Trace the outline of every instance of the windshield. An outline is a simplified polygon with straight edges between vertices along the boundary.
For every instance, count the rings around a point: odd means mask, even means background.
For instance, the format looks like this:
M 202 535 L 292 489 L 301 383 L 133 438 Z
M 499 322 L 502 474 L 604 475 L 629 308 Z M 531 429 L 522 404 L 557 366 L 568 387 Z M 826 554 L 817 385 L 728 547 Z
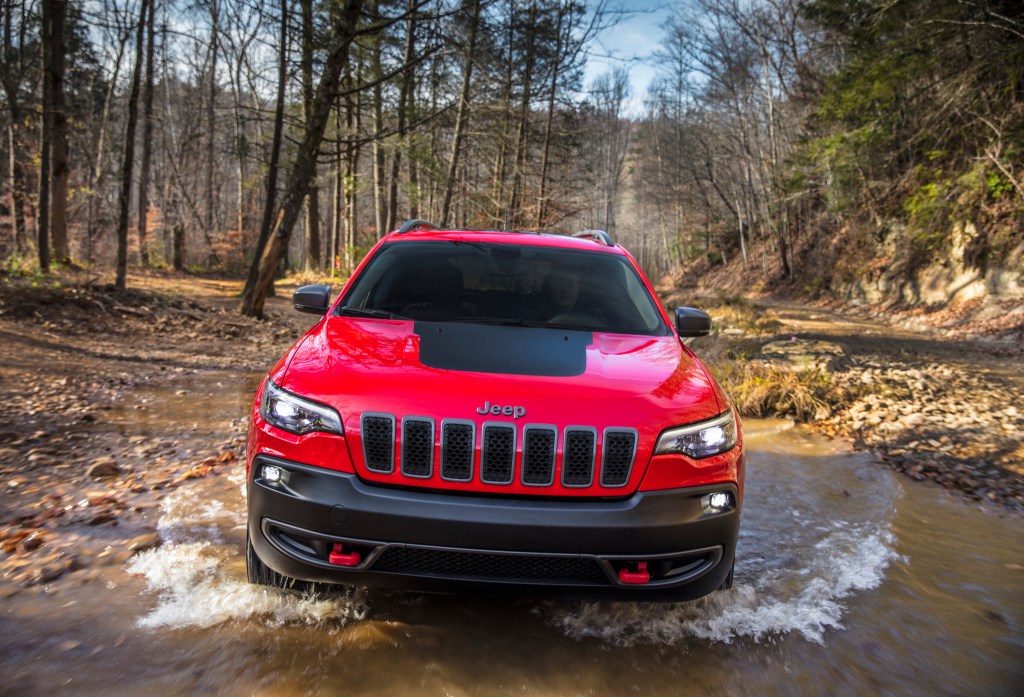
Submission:
M 665 335 L 669 332 L 654 302 L 634 268 L 625 257 L 614 254 L 541 246 L 434 240 L 394 243 L 382 247 L 354 282 L 337 310 L 338 314 L 403 318 L 426 321 L 488 323 L 529 326 L 543 326 L 618 333 Z

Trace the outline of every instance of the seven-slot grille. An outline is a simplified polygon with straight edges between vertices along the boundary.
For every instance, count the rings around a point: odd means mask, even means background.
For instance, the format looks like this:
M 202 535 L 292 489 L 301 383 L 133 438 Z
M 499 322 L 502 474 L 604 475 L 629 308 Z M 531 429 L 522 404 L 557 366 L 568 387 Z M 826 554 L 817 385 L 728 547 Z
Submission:
M 562 447 L 560 482 L 565 487 L 586 488 L 598 481 L 603 488 L 620 488 L 628 483 L 637 449 L 638 431 L 628 428 L 607 428 L 599 441 L 597 428 L 585 426 L 569 426 L 561 432 L 552 425 L 526 425 L 520 429 L 517 425 L 503 422 L 486 422 L 479 427 L 472 421 L 445 419 L 436 430 L 434 420 L 427 417 L 406 417 L 400 420 L 389 414 L 365 413 L 361 416 L 363 454 L 367 469 L 372 472 L 387 474 L 395 471 L 395 454 L 400 456 L 400 472 L 408 477 L 429 478 L 434 474 L 435 448 L 439 443 L 438 468 L 441 479 L 454 482 L 480 481 L 487 484 L 506 485 L 518 480 L 524 485 L 534 487 L 550 487 L 556 482 L 557 450 Z

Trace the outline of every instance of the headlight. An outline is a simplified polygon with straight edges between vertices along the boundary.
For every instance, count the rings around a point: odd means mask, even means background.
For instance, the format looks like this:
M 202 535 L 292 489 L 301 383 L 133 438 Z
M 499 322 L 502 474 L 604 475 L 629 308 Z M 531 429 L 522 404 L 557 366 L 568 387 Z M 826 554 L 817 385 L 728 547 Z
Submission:
M 260 407 L 260 414 L 265 421 L 286 431 L 300 435 L 316 431 L 344 434 L 339 414 L 333 408 L 298 396 L 284 390 L 268 379 Z
M 704 458 L 726 452 L 737 444 L 737 431 L 732 409 L 710 420 L 668 429 L 660 435 L 654 454 L 666 454 L 681 453 L 695 459 Z

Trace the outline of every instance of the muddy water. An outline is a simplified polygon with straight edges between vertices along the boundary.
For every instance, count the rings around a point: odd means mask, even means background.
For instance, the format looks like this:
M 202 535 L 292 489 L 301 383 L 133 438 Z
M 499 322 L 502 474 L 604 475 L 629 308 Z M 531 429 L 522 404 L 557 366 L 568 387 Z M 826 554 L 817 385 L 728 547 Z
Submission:
M 242 472 L 207 478 L 169 492 L 152 515 L 164 544 L 100 574 L 73 573 L 54 585 L 0 600 L 0 694 L 319 695 L 779 695 L 1018 695 L 1024 682 L 1024 520 L 973 508 L 940 492 L 903 480 L 861 455 L 783 422 L 746 421 L 750 468 L 734 590 L 688 604 L 567 603 L 393 594 L 355 589 L 313 599 L 246 585 L 244 567 L 244 497 Z M 207 401 L 172 385 L 155 391 L 135 424 L 150 435 L 195 424 L 197 434 L 244 414 L 245 398 Z M 242 394 L 253 386 L 248 378 L 224 387 Z M 127 410 L 113 420 L 127 426 L 134 418 Z

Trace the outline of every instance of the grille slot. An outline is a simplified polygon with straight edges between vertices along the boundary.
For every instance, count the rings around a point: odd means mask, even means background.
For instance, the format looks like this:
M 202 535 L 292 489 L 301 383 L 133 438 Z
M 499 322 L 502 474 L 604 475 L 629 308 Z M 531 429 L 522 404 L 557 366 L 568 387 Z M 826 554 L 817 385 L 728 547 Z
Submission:
M 433 471 L 434 445 L 434 425 L 432 420 L 423 418 L 408 417 L 403 419 L 401 461 L 401 470 L 406 476 L 424 478 L 430 477 Z
M 568 427 L 565 432 L 563 451 L 562 484 L 567 487 L 586 487 L 591 485 L 593 481 L 594 464 L 596 445 L 596 430 L 588 427 Z
M 516 437 L 516 427 L 510 424 L 484 424 L 482 432 L 480 477 L 483 482 L 493 484 L 510 484 L 513 478 L 516 450 L 515 445 Z
M 521 479 L 524 484 L 535 486 L 550 486 L 554 481 L 555 458 L 557 439 L 557 431 L 554 427 L 544 426 L 529 426 L 524 429 L 522 452 L 522 466 Z
M 392 473 L 394 466 L 395 417 L 388 414 L 363 414 L 361 421 L 361 431 L 364 460 L 368 469 L 375 472 L 386 473 Z
M 470 422 L 443 421 L 441 429 L 441 446 L 440 471 L 443 479 L 454 481 L 470 481 L 472 477 L 475 442 L 474 425 Z
M 633 461 L 634 461 L 637 441 L 637 435 L 635 431 L 616 430 L 606 430 L 604 435 L 602 453 L 601 476 L 601 485 L 607 487 L 622 487 L 628 482 Z
M 485 579 L 497 581 L 539 582 L 554 582 L 578 585 L 609 585 L 607 577 L 594 559 L 583 557 L 561 557 L 480 553 L 406 547 L 388 547 L 372 567 L 374 571 L 398 573 L 411 573 L 441 577 Z

